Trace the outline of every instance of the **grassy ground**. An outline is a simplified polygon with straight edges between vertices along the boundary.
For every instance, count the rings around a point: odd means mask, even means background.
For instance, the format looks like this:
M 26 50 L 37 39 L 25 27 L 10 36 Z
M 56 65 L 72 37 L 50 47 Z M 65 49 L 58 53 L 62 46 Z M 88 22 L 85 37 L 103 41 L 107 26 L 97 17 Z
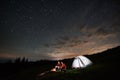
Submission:
M 10 74 L 10 73 L 6 75 L 4 73 L 4 76 L 0 76 L 0 80 L 102 80 L 106 79 L 107 80 L 119 80 L 120 68 L 119 70 L 120 66 L 116 63 L 101 63 L 97 64 L 93 64 L 83 69 L 73 69 L 69 68 L 65 71 L 67 72 L 49 72 L 45 74 L 42 76 L 37 76 L 41 73 L 45 71 L 51 70 L 50 69 L 54 66 L 49 66 L 49 64 L 43 65 L 39 65 L 23 68 L 22 68 L 19 70 Z M 9 71 L 10 69 L 10 68 L 9 66 L 8 69 Z M 13 68 L 11 68 L 11 69 L 15 69 Z
M 110 64 L 106 65 L 102 64 L 95 64 L 97 65 L 92 65 L 86 68 L 82 69 L 68 69 L 65 73 L 63 72 L 51 72 L 42 76 L 38 76 L 38 80 L 51 80 L 49 79 L 54 80 L 105 80 L 103 79 L 110 80 L 119 80 L 119 67 L 112 68 L 114 67 L 114 66 Z
M 18 67 L 18 69 L 17 69 L 14 67 L 12 67 L 12 68 L 8 66 L 7 69 L 5 67 L 2 71 L 1 69 L 0 76 L 1 74 L 0 79 L 1 80 L 36 80 L 36 78 L 37 74 L 38 74 L 45 71 L 45 70 L 49 70 L 51 68 L 46 66 L 49 66 L 47 65 L 41 65 L 43 66 L 39 65 L 35 65 L 37 66 L 32 66 L 24 68 Z

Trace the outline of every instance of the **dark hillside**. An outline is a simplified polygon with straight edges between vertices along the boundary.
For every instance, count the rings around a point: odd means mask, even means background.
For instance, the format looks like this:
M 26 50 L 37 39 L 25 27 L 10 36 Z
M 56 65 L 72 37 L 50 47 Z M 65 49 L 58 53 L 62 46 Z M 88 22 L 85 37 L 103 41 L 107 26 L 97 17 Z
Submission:
M 100 53 L 87 56 L 87 57 L 93 61 L 95 63 L 107 63 L 105 62 L 110 63 L 112 62 L 113 63 L 120 64 L 119 62 L 120 54 L 120 46 L 110 49 L 107 50 Z

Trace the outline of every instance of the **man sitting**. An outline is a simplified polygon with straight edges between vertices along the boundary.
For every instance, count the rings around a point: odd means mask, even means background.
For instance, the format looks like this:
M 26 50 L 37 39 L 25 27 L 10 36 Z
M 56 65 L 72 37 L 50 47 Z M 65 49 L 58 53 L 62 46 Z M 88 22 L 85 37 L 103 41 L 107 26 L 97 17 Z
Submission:
M 65 72 L 67 67 L 65 63 L 61 62 L 61 71 L 64 71 Z

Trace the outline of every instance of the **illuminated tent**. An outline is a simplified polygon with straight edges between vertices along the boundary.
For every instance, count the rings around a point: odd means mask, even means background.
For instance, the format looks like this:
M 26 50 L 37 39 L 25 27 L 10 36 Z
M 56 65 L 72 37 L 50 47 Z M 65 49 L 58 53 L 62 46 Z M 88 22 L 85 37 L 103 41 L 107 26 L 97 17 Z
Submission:
M 92 64 L 92 63 L 87 57 L 83 56 L 78 56 L 73 60 L 72 67 L 73 68 L 83 68 L 87 67 L 87 66 Z

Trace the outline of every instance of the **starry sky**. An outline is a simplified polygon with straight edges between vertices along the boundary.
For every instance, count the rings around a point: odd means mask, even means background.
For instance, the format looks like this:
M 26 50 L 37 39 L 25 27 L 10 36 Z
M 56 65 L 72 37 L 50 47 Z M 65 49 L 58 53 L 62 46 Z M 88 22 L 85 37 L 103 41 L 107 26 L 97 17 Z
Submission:
M 119 0 L 0 0 L 0 58 L 9 58 L 13 59 L 19 57 L 25 57 L 31 60 L 36 60 L 45 59 L 56 60 L 61 59 L 72 58 L 79 55 L 88 55 L 103 51 L 120 45 L 120 4 Z

